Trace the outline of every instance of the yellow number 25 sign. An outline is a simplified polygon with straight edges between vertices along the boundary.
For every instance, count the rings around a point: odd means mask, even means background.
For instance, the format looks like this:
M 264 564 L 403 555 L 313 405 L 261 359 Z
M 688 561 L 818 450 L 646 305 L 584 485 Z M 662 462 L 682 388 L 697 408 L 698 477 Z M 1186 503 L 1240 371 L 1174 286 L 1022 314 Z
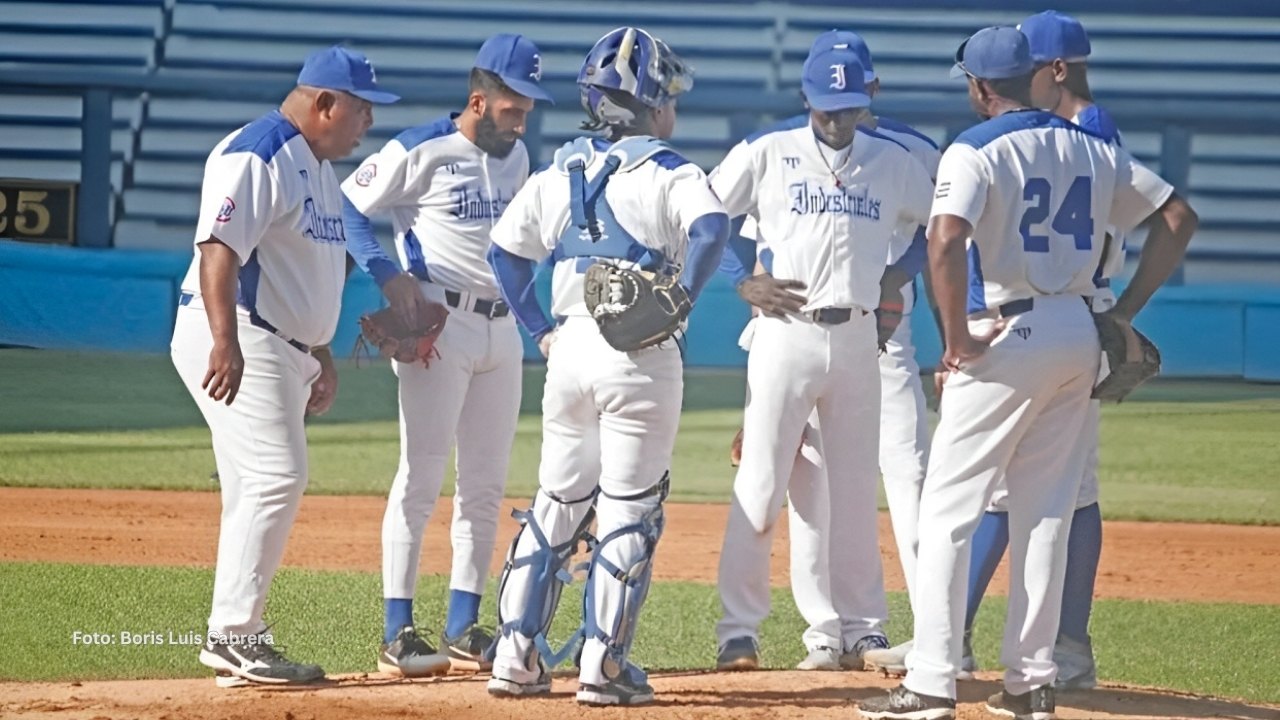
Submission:
M 76 183 L 0 178 L 0 238 L 9 238 L 28 241 L 69 244 L 74 243 Z

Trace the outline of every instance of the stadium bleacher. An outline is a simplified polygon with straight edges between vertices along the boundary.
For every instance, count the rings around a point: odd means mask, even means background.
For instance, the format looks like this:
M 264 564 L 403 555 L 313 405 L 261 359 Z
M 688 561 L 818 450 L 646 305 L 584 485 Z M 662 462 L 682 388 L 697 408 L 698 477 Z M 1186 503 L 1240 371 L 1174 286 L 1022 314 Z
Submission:
M 833 25 L 846 25 L 861 32 L 874 50 L 885 93 L 878 107 L 943 141 L 974 122 L 964 101 L 963 85 L 947 79 L 947 68 L 958 41 L 982 25 L 1016 21 L 1026 12 L 1004 1 L 975 12 L 947 0 L 874 1 L 834 22 L 830 3 L 731 3 L 712 0 L 620 7 L 559 0 L 535 3 L 480 0 L 464 4 L 410 0 L 106 0 L 100 2 L 6 2 L 0 32 L 0 175 L 78 180 L 81 172 L 84 89 L 106 85 L 112 88 L 110 135 L 112 228 L 115 247 L 173 249 L 189 244 L 204 157 L 222 135 L 268 109 L 290 83 L 306 51 L 335 42 L 347 42 L 371 54 L 384 84 L 406 95 L 405 103 L 380 110 L 360 153 L 368 153 L 405 127 L 438 117 L 464 98 L 466 71 L 479 43 L 493 32 L 518 30 L 536 40 L 544 52 L 545 79 L 560 103 L 537 113 L 528 142 L 538 163 L 576 130 L 580 117 L 573 82 L 582 55 L 596 37 L 619 24 L 641 24 L 667 40 L 697 67 L 697 86 L 683 106 L 675 141 L 698 163 L 710 168 L 737 137 L 769 119 L 801 110 L 796 79 L 810 40 Z M 1271 120 L 1280 108 L 1280 14 L 1259 9 L 1255 15 L 1198 14 L 1186 2 L 1156 18 L 1142 12 L 1136 0 L 1057 2 L 1059 9 L 1078 12 L 1094 39 L 1090 78 L 1099 101 L 1116 113 L 1133 152 L 1181 182 L 1203 219 L 1187 281 L 1214 282 L 1237 278 L 1276 283 L 1280 264 L 1280 136 Z M 342 175 L 354 168 L 355 158 L 336 167 Z

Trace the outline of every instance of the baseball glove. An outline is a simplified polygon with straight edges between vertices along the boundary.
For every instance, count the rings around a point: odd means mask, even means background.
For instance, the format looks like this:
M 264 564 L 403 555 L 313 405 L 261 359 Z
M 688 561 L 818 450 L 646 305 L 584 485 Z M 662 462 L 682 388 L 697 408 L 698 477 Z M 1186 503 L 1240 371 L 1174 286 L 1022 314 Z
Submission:
M 679 328 L 691 309 L 691 302 L 684 288 L 677 283 L 675 277 L 647 271 L 635 271 L 603 263 L 595 263 L 587 269 L 584 282 L 584 299 L 588 310 L 596 321 L 605 340 L 616 350 L 628 352 L 657 344 L 671 337 Z
M 737 467 L 740 465 L 743 446 L 743 434 L 744 430 L 740 428 L 735 435 L 731 444 L 730 453 L 730 462 L 732 467 Z
M 361 334 L 357 339 L 357 350 L 371 346 L 376 346 L 382 356 L 404 363 L 422 362 L 427 367 L 431 359 L 440 357 L 435 343 L 443 330 L 448 314 L 446 307 L 439 303 L 429 302 L 429 312 L 420 315 L 417 327 L 412 328 L 406 325 L 390 307 L 360 317 Z
M 1140 385 L 1159 373 L 1161 360 L 1159 351 L 1152 341 L 1127 322 L 1118 319 L 1110 313 L 1100 313 L 1093 316 L 1108 373 L 1093 389 L 1091 397 L 1095 399 L 1120 401 Z

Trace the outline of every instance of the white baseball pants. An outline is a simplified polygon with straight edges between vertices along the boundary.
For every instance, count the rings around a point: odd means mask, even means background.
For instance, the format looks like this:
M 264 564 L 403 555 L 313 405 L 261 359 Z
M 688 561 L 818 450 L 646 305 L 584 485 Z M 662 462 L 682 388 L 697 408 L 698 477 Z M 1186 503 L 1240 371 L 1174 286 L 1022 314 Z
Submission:
M 436 345 L 440 355 L 425 368 L 421 363 L 392 363 L 399 380 L 400 432 L 400 463 L 392 483 L 382 528 L 384 598 L 414 598 L 424 531 L 441 490 L 450 453 L 457 446 L 457 482 L 453 500 L 451 589 L 483 594 L 496 541 L 497 525 L 521 401 L 523 347 L 513 316 L 491 319 L 466 309 L 468 298 L 464 293 L 463 308 L 449 308 L 449 317 Z M 429 283 L 421 283 L 428 300 L 444 301 L 444 289 Z
M 878 546 L 875 492 L 880 392 L 877 369 L 874 316 L 855 309 L 849 323 L 822 325 L 800 317 L 757 319 L 748 362 L 748 395 L 744 418 L 743 456 L 736 479 L 719 569 L 719 587 L 724 615 L 716 628 L 720 644 L 736 637 L 758 637 L 758 627 L 769 612 L 769 558 L 773 528 L 789 489 L 794 510 L 792 520 L 800 523 L 810 544 L 800 559 L 817 580 L 793 588 L 799 609 L 810 625 L 805 645 L 841 648 L 880 629 L 887 614 Z M 795 479 L 797 451 L 810 416 L 816 411 L 824 473 L 811 460 Z M 822 563 L 821 548 L 844 544 L 850 566 L 832 576 L 830 562 Z
M 213 344 L 204 308 L 179 307 L 170 351 L 174 365 L 210 428 L 221 490 L 222 508 L 212 607 L 208 622 L 210 633 L 246 635 L 264 631 L 263 610 L 270 585 L 283 557 L 286 542 L 309 477 L 304 418 L 311 385 L 320 374 L 320 362 L 275 335 L 250 324 L 246 315 L 239 315 L 238 334 L 245 367 L 238 394 L 231 405 L 212 400 L 202 386 Z
M 915 612 L 915 647 L 907 658 L 908 674 L 903 684 L 916 693 L 955 698 L 955 674 L 960 666 L 971 539 L 999 477 L 1006 477 L 1009 489 L 1011 591 L 1001 660 L 1006 667 L 1005 688 L 1016 695 L 1053 682 L 1057 673 L 1052 657 L 1059 621 L 1068 533 L 1086 457 L 1088 439 L 1084 432 L 1089 406 L 1089 396 L 1098 368 L 1099 343 L 1087 306 L 1076 296 L 1036 297 L 1034 308 L 1007 321 L 1007 326 L 985 354 L 947 379 L 941 405 L 941 422 L 936 429 L 920 509 L 920 539 L 913 605 Z M 978 335 L 992 328 L 993 319 L 970 321 L 971 331 Z

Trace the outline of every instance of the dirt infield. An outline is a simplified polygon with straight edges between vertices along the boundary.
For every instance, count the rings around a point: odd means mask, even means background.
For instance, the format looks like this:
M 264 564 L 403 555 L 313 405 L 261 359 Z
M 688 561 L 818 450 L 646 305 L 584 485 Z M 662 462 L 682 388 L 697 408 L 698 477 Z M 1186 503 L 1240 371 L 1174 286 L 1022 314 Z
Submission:
M 220 502 L 217 493 L 0 488 L 0 561 L 37 561 L 132 565 L 181 565 L 210 566 L 214 564 Z M 1099 597 L 1273 604 L 1280 595 L 1280 527 L 1107 522 L 1097 589 Z M 307 496 L 286 552 L 285 565 L 318 569 L 377 571 L 380 567 L 380 529 L 385 500 L 374 496 Z M 714 582 L 727 507 L 709 504 L 669 504 L 667 530 L 660 545 L 655 571 L 659 580 Z M 451 512 L 436 511 L 429 524 L 421 568 L 424 573 L 448 573 L 448 528 Z M 904 588 L 887 515 L 879 518 L 887 582 L 891 591 Z M 779 587 L 788 583 L 784 512 L 782 529 L 773 551 L 772 580 Z M 505 509 L 498 542 L 502 550 L 517 527 Z M 991 585 L 993 593 L 1003 593 L 1007 585 L 1003 567 Z M 495 553 L 492 570 L 500 571 L 502 553 Z
M 0 718 L 75 720 L 171 719 L 332 720 L 361 717 L 521 718 L 531 720 L 558 720 L 567 713 L 582 713 L 570 700 L 576 681 L 558 677 L 551 698 L 515 702 L 490 699 L 480 679 L 463 677 L 407 682 L 374 675 L 351 675 L 312 688 L 217 690 L 209 679 L 66 683 L 0 683 Z M 71 562 L 126 565 L 213 565 L 220 501 L 215 493 L 0 488 L 0 561 Z M 1270 603 L 1280 594 L 1280 528 L 1108 522 L 1097 591 L 1102 597 Z M 655 673 L 658 702 L 642 708 L 589 711 L 591 717 L 660 720 L 695 718 L 856 718 L 855 703 L 895 684 L 868 673 L 804 673 L 775 671 L 732 675 L 696 672 Z M 306 497 L 284 562 L 295 567 L 375 571 L 379 568 L 382 497 Z M 1059 696 L 1059 718 L 1239 718 L 1243 720 L 1280 720 L 1280 709 L 1162 691 L 1110 686 L 1098 691 Z M 657 564 L 658 579 L 714 582 L 726 511 L 725 506 L 672 504 Z M 448 510 L 433 513 L 421 568 L 424 573 L 447 573 Z M 961 684 L 959 718 L 989 718 L 980 701 L 999 689 L 997 673 L 982 673 L 980 681 Z M 903 588 L 886 515 L 879 524 L 889 589 Z M 785 540 L 778 540 L 773 553 L 772 581 L 778 586 L 788 583 Z M 508 517 L 499 533 L 504 545 L 516 526 Z M 1002 570 L 991 587 L 997 593 L 1008 585 Z

